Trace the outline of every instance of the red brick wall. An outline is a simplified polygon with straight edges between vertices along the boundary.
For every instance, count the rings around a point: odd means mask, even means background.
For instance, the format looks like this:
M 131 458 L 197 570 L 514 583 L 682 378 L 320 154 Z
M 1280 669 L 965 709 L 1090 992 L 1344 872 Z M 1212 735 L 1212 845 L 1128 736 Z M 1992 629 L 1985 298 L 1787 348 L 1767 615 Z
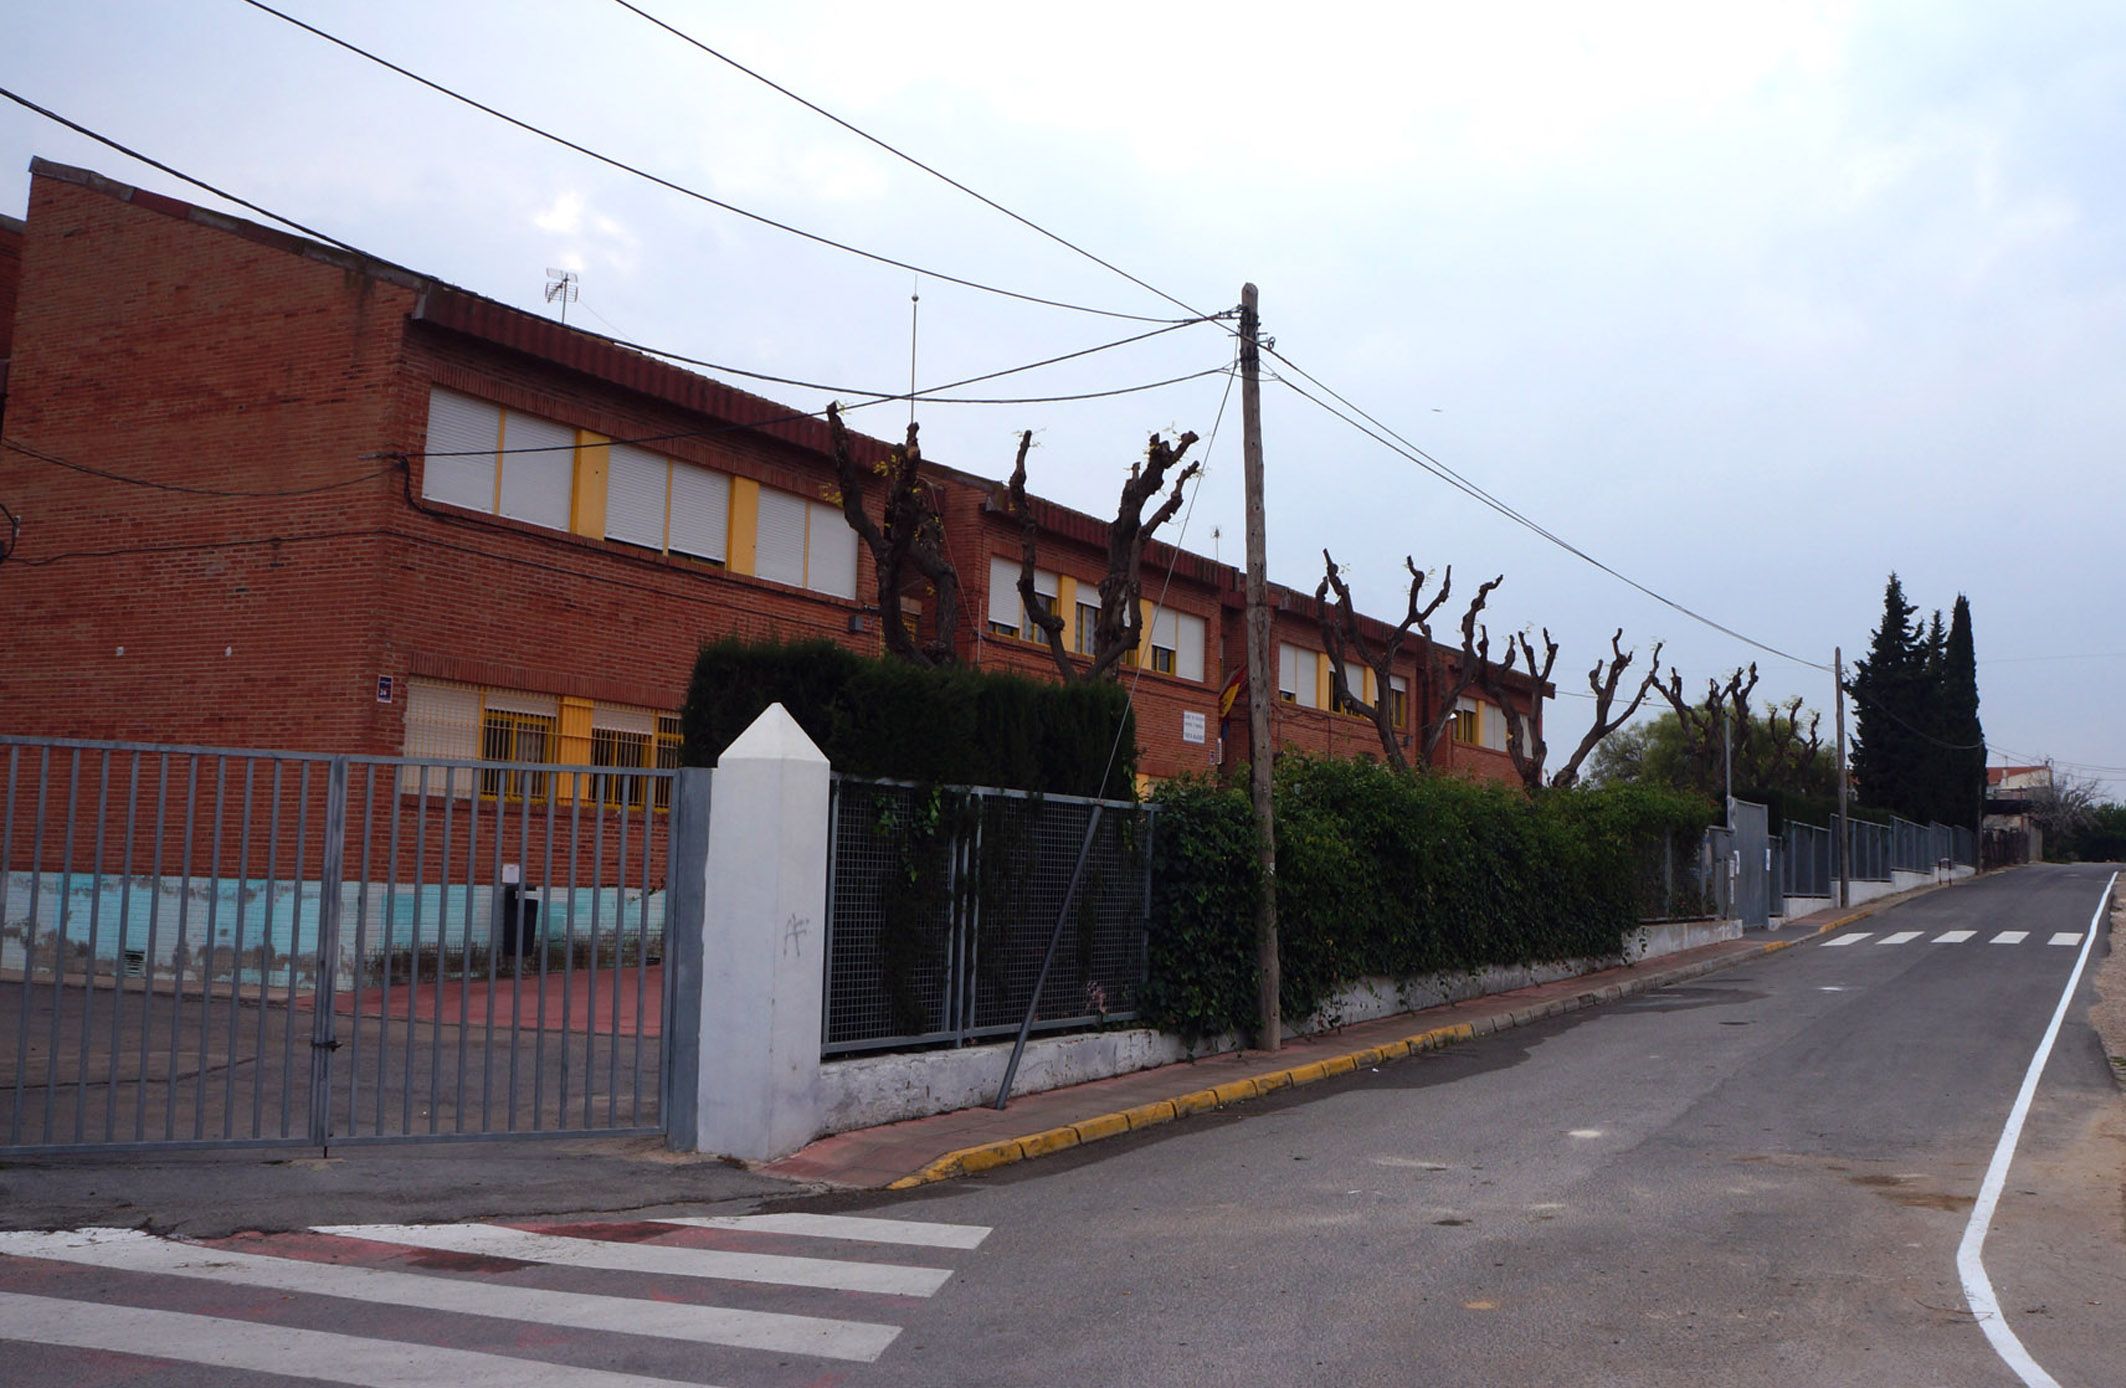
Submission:
M 165 200 L 40 173 L 23 244 L 8 434 L 60 459 L 175 486 L 258 493 L 353 483 L 303 496 L 204 496 L 132 486 L 13 454 L 0 455 L 0 490 L 25 518 L 21 549 L 1 576 L 13 642 L 0 676 L 4 729 L 19 733 L 392 754 L 403 748 L 404 699 L 376 702 L 377 677 L 418 675 L 676 709 L 700 643 L 723 635 L 784 640 L 825 637 L 870 654 L 880 649 L 871 558 L 859 552 L 857 599 L 845 601 L 697 563 L 427 503 L 420 496 L 429 389 L 436 383 L 618 438 L 658 438 L 657 451 L 786 491 L 832 500 L 836 483 L 827 457 L 497 345 L 410 319 L 419 285 L 394 271 L 364 275 L 269 232 L 239 228 Z M 1142 771 L 1156 778 L 1215 767 L 1220 755 L 1217 697 L 1228 672 L 1245 667 L 1234 571 L 1183 555 L 1166 601 L 1207 623 L 1204 680 L 1133 671 Z M 975 666 L 1053 676 L 1045 647 L 985 636 L 990 556 L 1018 557 L 1017 524 L 985 506 L 990 486 L 948 476 L 938 492 L 960 581 L 958 653 Z M 1275 743 L 1328 755 L 1379 754 L 1367 721 L 1282 704 L 1272 710 Z M 1039 564 L 1093 587 L 1104 568 L 1104 522 L 1042 503 L 1048 525 Z M 1320 647 L 1310 596 L 1283 590 L 1276 638 Z M 1504 755 L 1456 746 L 1451 764 L 1477 775 L 1511 775 Z M 1244 701 L 1227 725 L 1226 760 L 1246 757 Z M 1183 714 L 1204 714 L 1205 742 L 1183 741 Z M 1147 589 L 1164 582 L 1163 551 L 1147 561 Z M 0 233 L 0 293 L 10 283 Z M 1403 673 L 1421 691 L 1413 658 Z
M 0 218 L 0 361 L 9 357 L 13 332 L 13 321 L 20 277 L 23 232 Z M 4 389 L 4 376 L 0 376 L 0 389 Z
M 389 475 L 300 498 L 205 497 L 125 485 L 8 452 L 0 455 L 0 489 L 23 518 L 20 548 L 4 574 L 11 652 L 0 672 L 0 707 L 11 732 L 296 747 L 365 747 L 374 638 L 386 553 L 371 531 L 389 514 L 398 483 Z M 300 489 L 371 473 L 383 399 L 396 369 L 397 326 L 412 298 L 404 289 L 49 176 L 33 179 L 15 334 L 7 434 L 61 459 L 179 486 L 235 490 Z

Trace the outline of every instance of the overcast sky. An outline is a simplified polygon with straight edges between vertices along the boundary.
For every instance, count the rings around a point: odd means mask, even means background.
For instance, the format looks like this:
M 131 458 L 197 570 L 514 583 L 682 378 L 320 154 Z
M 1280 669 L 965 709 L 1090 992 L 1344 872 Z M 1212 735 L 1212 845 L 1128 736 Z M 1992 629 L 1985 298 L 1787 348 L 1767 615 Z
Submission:
M 1199 310 L 1226 310 L 1253 279 L 1277 350 L 1447 465 L 1630 578 L 1765 644 L 1815 662 L 1864 652 L 1893 568 L 1923 612 L 1971 598 L 1985 728 L 1997 762 L 2053 757 L 2126 797 L 2126 477 L 2125 11 L 2114 0 L 2023 6 L 1948 3 L 1603 6 L 749 5 L 640 0 L 650 12 Z M 912 291 L 921 293 L 916 378 L 930 386 L 1122 338 L 1146 325 L 1001 298 L 875 264 L 754 224 L 509 128 L 234 0 L 72 0 L 12 14 L 0 83 L 158 159 L 368 250 L 498 299 L 541 311 L 546 266 L 580 271 L 575 323 L 670 351 L 860 392 L 907 388 Z M 1043 298 L 1167 318 L 1173 305 L 1025 229 L 606 0 L 473 4 L 281 0 L 281 8 L 509 113 L 730 203 L 900 260 Z M 1549 626 L 1569 691 L 1618 625 L 1642 660 L 1655 639 L 1691 686 L 1755 658 L 1764 696 L 1802 695 L 1829 714 L 1831 677 L 1703 627 L 1468 499 L 1273 381 L 1264 390 L 1271 576 L 1311 591 L 1329 545 L 1372 612 L 1400 613 L 1405 553 L 1469 582 L 1502 573 L 1492 631 Z M 1150 430 L 1216 432 L 1181 543 L 1236 563 L 1243 557 L 1238 397 L 1219 374 L 1153 392 L 1071 404 L 922 407 L 925 452 L 960 469 L 1002 477 L 1018 430 L 1035 429 L 1034 489 L 1103 515 Z M 1016 397 L 1107 390 L 1226 365 L 1232 339 L 1209 323 L 972 390 Z M 0 110 L 0 211 L 22 213 L 33 153 L 211 204 L 174 180 L 12 106 Z M 1590 706 L 1567 696 L 1552 713 L 1552 744 L 1574 742 Z M 897 438 L 907 407 L 888 403 L 853 416 L 869 433 Z M 827 392 L 753 386 L 807 410 Z

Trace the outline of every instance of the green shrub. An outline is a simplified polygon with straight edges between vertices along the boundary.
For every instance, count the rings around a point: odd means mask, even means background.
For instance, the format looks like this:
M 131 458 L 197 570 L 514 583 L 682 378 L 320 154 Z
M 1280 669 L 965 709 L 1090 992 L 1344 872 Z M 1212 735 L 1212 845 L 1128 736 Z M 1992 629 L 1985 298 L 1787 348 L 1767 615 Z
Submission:
M 1135 732 L 1125 692 L 1112 682 L 1067 685 L 963 668 L 923 669 L 901 661 L 867 658 L 824 640 L 789 645 L 757 644 L 727 639 L 705 645 L 697 658 L 682 713 L 685 765 L 712 766 L 721 752 L 772 703 L 781 702 L 840 772 L 863 777 L 900 779 L 933 785 L 980 785 L 1054 793 L 1134 798 Z M 1104 788 L 1100 778 L 1115 748 Z
M 1286 1018 L 1310 1017 L 1340 987 L 1367 975 L 1412 976 L 1618 954 L 1626 932 L 1647 914 L 1644 865 L 1668 835 L 1694 848 L 1711 808 L 1696 797 L 1642 784 L 1550 791 L 1532 800 L 1517 788 L 1435 776 L 1407 776 L 1361 760 L 1288 757 L 1279 760 L 1275 783 L 1281 1002 Z M 1253 1028 L 1255 1019 L 1254 913 L 1259 887 L 1248 798 L 1238 790 L 1190 780 L 1161 786 L 1154 851 L 1154 890 L 1145 1014 L 1156 1025 L 1192 1037 Z

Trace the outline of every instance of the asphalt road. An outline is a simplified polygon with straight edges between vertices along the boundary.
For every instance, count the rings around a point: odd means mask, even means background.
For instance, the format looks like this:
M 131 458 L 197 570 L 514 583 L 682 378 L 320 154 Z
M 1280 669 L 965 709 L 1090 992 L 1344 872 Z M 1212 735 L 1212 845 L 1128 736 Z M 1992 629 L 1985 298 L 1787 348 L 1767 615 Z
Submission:
M 677 1381 L 757 1388 L 818 1384 L 1686 1384 L 1985 1385 L 2017 1383 L 1967 1310 L 1956 1254 L 2000 1131 L 2081 950 L 2051 937 L 2087 931 L 2106 873 L 2034 867 L 1928 896 L 1732 971 L 986 1176 L 906 1193 L 783 1201 L 781 1214 L 887 1219 L 886 1226 L 558 1223 L 528 1243 L 520 1231 L 381 1228 L 227 1241 L 209 1251 L 150 1239 L 62 1248 L 0 1233 L 0 1325 L 9 1383 L 274 1383 L 306 1373 L 339 1381 L 568 1383 Z M 2038 1364 L 2069 1386 L 2126 1383 L 2126 1108 L 2085 1019 L 2087 976 L 2042 1079 L 1984 1251 L 2008 1323 Z M 177 1276 L 154 1260 L 194 1258 Z
M 1407 1061 L 1241 1110 L 871 1207 L 870 1212 L 994 1225 L 979 1269 L 946 1290 L 862 1383 L 1416 1384 L 2014 1384 L 1967 1311 L 1955 1260 L 1970 1208 L 2015 1095 L 2079 954 L 2049 937 L 2087 930 L 2108 871 L 2038 867 L 1920 898 L 1853 927 L 1871 937 L 1843 947 L 1831 935 L 1721 975 Z M 2116 1085 L 2085 1021 L 2087 976 L 2045 1073 L 1985 1254 L 2003 1308 L 2036 1361 L 2064 1384 L 2126 1384 L 2126 1146 Z M 2003 929 L 2031 931 L 2022 944 L 1989 943 Z

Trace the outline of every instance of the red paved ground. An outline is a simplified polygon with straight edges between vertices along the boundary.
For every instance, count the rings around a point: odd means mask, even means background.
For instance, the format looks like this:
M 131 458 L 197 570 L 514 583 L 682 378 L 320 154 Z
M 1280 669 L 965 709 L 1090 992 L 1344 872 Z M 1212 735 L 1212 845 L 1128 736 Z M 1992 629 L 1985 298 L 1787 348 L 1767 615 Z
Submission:
M 358 995 L 344 990 L 335 997 L 334 1011 L 340 1015 L 404 1019 L 411 1009 L 417 1020 L 486 1025 L 491 995 L 494 1021 L 499 1028 L 517 1018 L 519 1029 L 536 1028 L 551 1031 L 613 1033 L 617 991 L 618 1033 L 624 1036 L 660 1037 L 662 1017 L 662 965 L 599 968 L 595 978 L 580 967 L 568 975 L 551 970 L 543 986 L 535 972 L 518 979 L 503 975 L 491 987 L 485 979 L 422 981 L 418 989 L 402 983 L 392 985 L 387 999 L 381 986 L 365 985 Z M 306 1009 L 313 1005 L 307 994 L 299 1004 Z

